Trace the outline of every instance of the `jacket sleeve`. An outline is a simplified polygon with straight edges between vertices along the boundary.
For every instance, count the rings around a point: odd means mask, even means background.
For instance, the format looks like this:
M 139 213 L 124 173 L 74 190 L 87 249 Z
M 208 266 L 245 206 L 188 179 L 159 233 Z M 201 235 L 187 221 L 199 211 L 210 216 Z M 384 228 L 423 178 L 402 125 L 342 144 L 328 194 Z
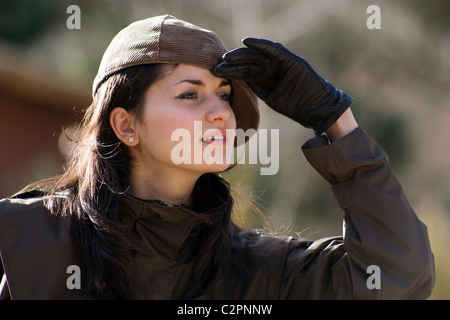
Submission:
M 312 139 L 303 146 L 303 152 L 310 163 L 331 185 L 332 190 L 344 212 L 343 237 L 317 240 L 305 248 L 304 242 L 294 241 L 288 255 L 285 266 L 285 281 L 280 293 L 281 298 L 292 299 L 306 298 L 313 299 L 424 299 L 429 296 L 434 285 L 434 261 L 430 246 L 426 227 L 418 218 L 408 202 L 398 181 L 391 170 L 386 153 L 363 129 L 358 128 L 346 136 L 330 144 L 324 136 Z

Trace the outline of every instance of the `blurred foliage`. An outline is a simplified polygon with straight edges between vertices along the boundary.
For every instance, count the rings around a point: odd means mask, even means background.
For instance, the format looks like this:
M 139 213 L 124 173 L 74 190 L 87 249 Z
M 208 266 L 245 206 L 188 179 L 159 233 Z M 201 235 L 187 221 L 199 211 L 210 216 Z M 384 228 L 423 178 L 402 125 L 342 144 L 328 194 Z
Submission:
M 52 21 L 60 17 L 56 9 L 57 8 L 52 1 L 10 0 L 0 0 L 0 37 L 8 41 L 18 44 L 27 45 L 37 37 L 48 29 L 52 23 Z
M 133 21 L 160 14 L 169 13 L 217 32 L 230 49 L 241 45 L 239 40 L 246 36 L 259 36 L 281 42 L 290 49 L 306 58 L 325 78 L 354 97 L 352 109 L 362 127 L 385 148 L 411 202 L 422 220 L 428 225 L 437 267 L 437 283 L 432 299 L 450 299 L 450 260 L 449 255 L 450 193 L 450 137 L 447 127 L 450 120 L 450 18 L 450 1 L 442 0 L 427 1 L 419 0 L 374 1 L 346 0 L 329 1 L 321 0 L 248 0 L 182 0 L 162 1 L 76 0 L 0 0 L 0 39 L 18 45 L 31 62 L 58 73 L 63 79 L 89 88 L 105 48 L 118 31 Z M 302 156 L 300 146 L 312 136 L 311 132 L 277 114 L 261 103 L 262 128 L 276 128 L 280 130 L 280 165 L 278 173 L 272 176 L 260 176 L 258 165 L 239 165 L 225 175 L 253 196 L 269 212 L 276 223 L 302 235 L 314 238 L 340 233 L 342 215 L 326 183 L 310 167 Z M 67 30 L 65 23 L 67 18 L 66 7 L 76 3 L 81 9 L 81 30 Z M 381 30 L 370 30 L 366 27 L 367 7 L 375 3 L 381 7 Z M 244 219 L 255 223 L 254 227 L 261 227 L 260 223 L 244 212 Z

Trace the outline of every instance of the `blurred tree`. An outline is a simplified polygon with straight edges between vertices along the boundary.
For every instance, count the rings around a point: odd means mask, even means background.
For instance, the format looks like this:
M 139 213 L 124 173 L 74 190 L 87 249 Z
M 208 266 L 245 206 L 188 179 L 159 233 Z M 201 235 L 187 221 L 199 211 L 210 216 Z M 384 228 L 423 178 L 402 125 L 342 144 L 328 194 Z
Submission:
M 49 26 L 52 26 L 52 21 L 60 16 L 57 6 L 54 1 L 48 0 L 0 0 L 0 37 L 8 41 L 25 46 L 29 44 L 37 37 L 48 30 Z

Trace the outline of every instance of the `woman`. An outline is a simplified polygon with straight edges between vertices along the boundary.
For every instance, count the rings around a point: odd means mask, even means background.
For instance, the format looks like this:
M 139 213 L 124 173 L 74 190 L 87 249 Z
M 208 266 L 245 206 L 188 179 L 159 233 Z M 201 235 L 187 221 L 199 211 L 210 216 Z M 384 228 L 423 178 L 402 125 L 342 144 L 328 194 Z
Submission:
M 87 111 L 80 129 L 75 153 L 64 174 L 29 186 L 21 193 L 0 202 L 0 246 L 3 274 L 1 297 L 16 299 L 58 299 L 73 298 L 106 299 L 368 299 L 427 298 L 434 284 L 434 266 L 426 229 L 412 210 L 389 166 L 386 154 L 357 124 L 349 108 L 353 99 L 324 80 L 308 63 L 279 44 L 267 40 L 250 38 L 244 40 L 245 47 L 228 52 L 214 33 L 166 15 L 135 22 L 120 32 L 106 50 L 93 86 L 93 103 Z M 234 144 L 233 132 L 237 129 L 257 129 L 259 117 L 255 93 L 271 107 L 306 127 L 314 129 L 317 136 L 304 144 L 303 151 L 311 165 L 329 182 L 345 214 L 345 236 L 312 241 L 261 235 L 239 228 L 231 219 L 233 204 L 229 184 L 216 174 L 229 168 L 228 155 Z M 173 138 L 180 129 L 192 149 L 174 152 L 180 140 Z M 369 282 L 368 266 L 378 266 L 381 276 L 374 284 Z M 199 123 L 202 129 L 201 135 L 194 133 Z M 74 272 L 80 267 L 78 282 Z M 199 151 L 201 161 L 195 161 Z

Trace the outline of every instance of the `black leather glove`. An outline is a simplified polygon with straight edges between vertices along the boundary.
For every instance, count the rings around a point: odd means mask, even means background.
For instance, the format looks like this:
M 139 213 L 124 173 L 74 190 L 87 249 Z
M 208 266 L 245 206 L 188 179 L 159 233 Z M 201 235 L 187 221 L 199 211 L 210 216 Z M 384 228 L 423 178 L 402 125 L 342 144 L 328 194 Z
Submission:
M 236 79 L 245 81 L 255 93 L 261 99 L 274 110 L 288 117 L 306 127 L 314 129 L 315 133 L 319 135 L 329 128 L 344 112 L 352 104 L 353 98 L 341 90 L 337 89 L 319 75 L 303 58 L 292 53 L 282 45 L 265 39 L 245 38 L 242 42 L 247 46 L 227 52 L 224 56 L 224 61 L 216 66 L 211 72 L 216 76 L 229 79 Z

